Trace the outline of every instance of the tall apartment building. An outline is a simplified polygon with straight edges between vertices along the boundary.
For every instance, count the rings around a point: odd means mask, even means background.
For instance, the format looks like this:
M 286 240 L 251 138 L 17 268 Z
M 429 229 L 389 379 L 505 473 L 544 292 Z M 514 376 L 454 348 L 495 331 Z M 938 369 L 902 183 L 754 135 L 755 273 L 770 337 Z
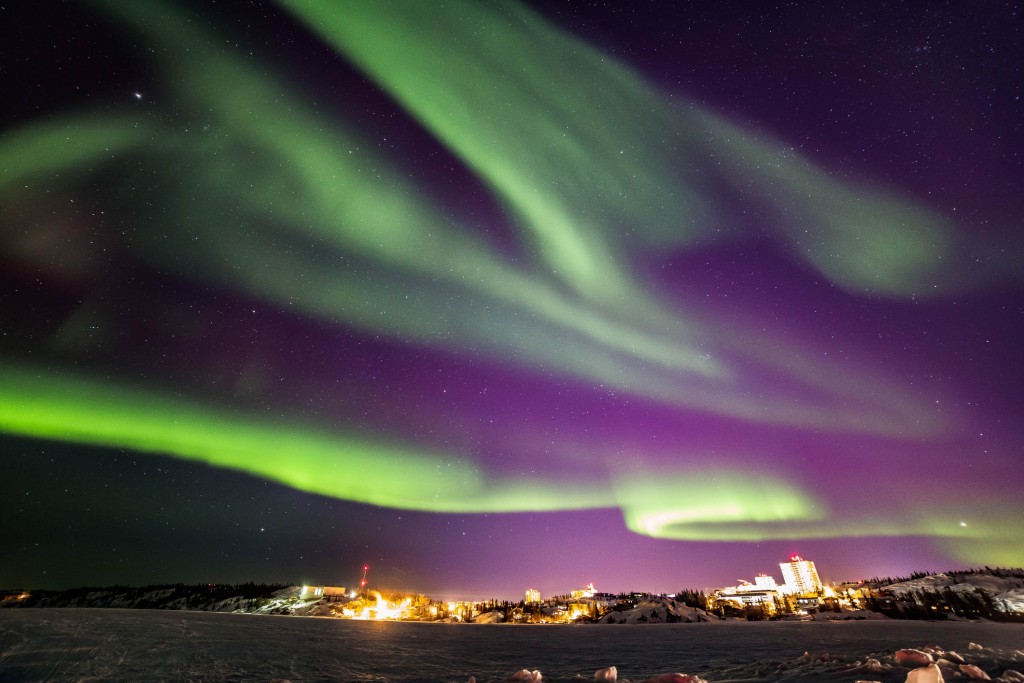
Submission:
M 779 564 L 787 591 L 799 594 L 821 592 L 822 585 L 815 567 L 814 562 L 804 559 L 798 555 L 792 555 L 787 562 Z
M 526 590 L 525 595 L 525 604 L 538 603 L 541 601 L 541 596 L 539 590 L 530 588 Z

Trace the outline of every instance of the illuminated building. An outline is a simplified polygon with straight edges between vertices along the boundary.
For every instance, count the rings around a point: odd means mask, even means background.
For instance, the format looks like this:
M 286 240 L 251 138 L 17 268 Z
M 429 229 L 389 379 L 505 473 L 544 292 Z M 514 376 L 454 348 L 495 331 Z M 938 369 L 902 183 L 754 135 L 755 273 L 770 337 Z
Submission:
M 586 588 L 582 589 L 578 589 L 571 591 L 571 598 L 575 599 L 586 598 L 593 598 L 596 592 L 593 583 L 589 583 Z
M 730 594 L 752 592 L 764 593 L 769 592 L 778 592 L 780 588 L 772 576 L 763 573 L 755 577 L 755 584 L 739 578 L 737 586 L 720 589 L 720 593 Z
M 815 567 L 814 562 L 805 560 L 798 555 L 792 555 L 788 562 L 780 563 L 780 567 L 787 592 L 799 594 L 816 593 L 821 591 L 822 585 Z
M 329 601 L 338 601 L 343 600 L 349 597 L 347 588 L 339 586 L 315 586 L 303 585 L 299 597 L 302 599 L 308 599 L 323 598 Z
M 539 590 L 530 588 L 525 591 L 525 603 L 529 604 L 534 603 L 539 603 L 541 600 L 541 596 Z
M 776 601 L 778 595 L 776 591 L 747 590 L 739 592 L 716 592 L 712 597 L 714 607 L 719 609 L 724 605 L 730 605 L 737 608 L 760 607 L 766 614 L 775 614 L 778 609 Z
M 778 609 L 777 604 L 781 590 L 773 577 L 762 573 L 755 577 L 755 583 L 740 579 L 738 585 L 719 589 L 712 594 L 711 603 L 714 608 L 719 609 L 729 606 L 738 609 L 760 608 L 763 615 L 774 615 Z

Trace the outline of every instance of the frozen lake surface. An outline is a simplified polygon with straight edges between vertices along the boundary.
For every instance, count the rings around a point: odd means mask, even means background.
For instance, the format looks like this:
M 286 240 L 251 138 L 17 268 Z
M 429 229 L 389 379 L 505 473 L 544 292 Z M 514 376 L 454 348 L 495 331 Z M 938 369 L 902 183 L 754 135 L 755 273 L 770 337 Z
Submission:
M 514 672 L 525 668 L 541 670 L 545 682 L 592 680 L 596 669 L 616 665 L 620 679 L 638 680 L 670 672 L 699 674 L 711 681 L 770 680 L 780 681 L 857 680 L 905 681 L 907 669 L 896 667 L 888 674 L 861 674 L 850 668 L 871 656 L 891 664 L 894 650 L 934 644 L 957 651 L 996 677 L 1008 669 L 1024 670 L 1024 624 L 877 621 L 825 623 L 712 623 L 708 624 L 535 626 L 370 622 L 195 612 L 99 609 L 0 609 L 0 681 L 392 681 L 398 683 L 425 681 L 507 680 Z M 987 646 L 985 651 L 967 650 L 971 641 Z

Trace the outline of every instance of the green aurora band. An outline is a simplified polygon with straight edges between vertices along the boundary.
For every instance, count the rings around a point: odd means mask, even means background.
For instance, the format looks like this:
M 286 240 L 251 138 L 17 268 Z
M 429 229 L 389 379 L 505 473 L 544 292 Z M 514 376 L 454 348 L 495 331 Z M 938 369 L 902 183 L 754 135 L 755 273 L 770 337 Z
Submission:
M 580 492 L 571 481 L 486 481 L 475 466 L 453 462 L 450 454 L 409 451 L 368 437 L 331 435 L 307 424 L 275 420 L 256 414 L 241 417 L 232 411 L 165 396 L 138 387 L 93 381 L 67 374 L 49 377 L 1 364 L 4 391 L 0 397 L 0 427 L 15 433 L 103 446 L 126 447 L 143 452 L 171 453 L 184 458 L 265 477 L 305 491 L 377 505 L 438 512 L 505 512 L 561 510 L 619 506 L 627 510 L 639 510 L 654 490 L 667 495 L 697 484 L 701 491 L 691 512 L 694 522 L 779 521 L 807 516 L 814 505 L 800 492 L 781 482 L 738 474 L 727 484 L 715 485 L 714 479 L 690 472 L 652 472 L 604 490 L 594 487 Z M 739 492 L 747 503 L 730 500 Z M 737 505 L 743 505 L 743 514 L 736 514 Z
M 519 7 L 476 3 L 361 2 L 344 4 L 290 0 L 281 3 L 386 91 L 471 168 L 503 204 L 531 250 L 532 262 L 517 264 L 417 190 L 397 161 L 368 150 L 358 134 L 319 114 L 270 71 L 243 60 L 168 4 L 98 0 L 93 3 L 153 46 L 171 116 L 68 114 L 7 131 L 0 141 L 0 200 L 44 191 L 54 180 L 84 186 L 99 172 L 120 173 L 131 192 L 114 193 L 112 205 L 158 195 L 170 210 L 123 244 L 135 258 L 185 278 L 246 292 L 286 309 L 407 342 L 436 345 L 616 389 L 647 400 L 745 421 L 882 437 L 932 438 L 944 430 L 926 404 L 889 379 L 860 380 L 855 367 L 839 367 L 761 329 L 719 321 L 660 302 L 629 272 L 630 255 L 736 238 L 739 226 L 726 207 L 737 203 L 766 218 L 792 252 L 848 291 L 892 297 L 941 293 L 962 284 L 944 276 L 957 234 L 949 219 L 885 191 L 838 181 L 769 137 L 752 133 L 692 103 L 676 107 L 633 72 Z M 963 528 L 952 504 L 899 519 L 866 516 L 839 524 L 821 503 L 777 473 L 691 470 L 622 472 L 577 494 L 570 482 L 489 477 L 468 455 L 435 452 L 287 418 L 243 413 L 48 365 L 0 363 L 0 429 L 16 434 L 163 453 L 266 477 L 298 489 L 376 505 L 442 512 L 504 512 L 619 507 L 632 531 L 661 538 L 752 540 L 850 535 L 925 535 L 978 541 L 972 559 L 984 556 L 1008 511 L 1023 512 L 1018 500 L 972 512 L 973 525 Z M 772 397 L 750 396 L 743 384 L 750 369 L 782 380 Z M 1024 551 L 1005 552 L 1006 563 L 1024 562 Z M 125 171 L 125 159 L 142 170 Z

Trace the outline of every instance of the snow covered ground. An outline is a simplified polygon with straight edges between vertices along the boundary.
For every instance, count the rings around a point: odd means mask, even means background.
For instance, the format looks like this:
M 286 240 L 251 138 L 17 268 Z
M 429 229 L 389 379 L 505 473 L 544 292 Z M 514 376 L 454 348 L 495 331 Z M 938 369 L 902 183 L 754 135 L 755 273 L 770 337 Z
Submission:
M 895 651 L 901 648 L 931 649 L 929 655 L 960 667 L 950 650 L 995 679 L 1011 670 L 1024 671 L 1024 625 L 1014 624 L 885 621 L 822 623 L 715 622 L 700 624 L 662 624 L 645 627 L 594 625 L 519 626 L 347 621 L 334 619 L 154 610 L 82 609 L 0 610 L 0 681 L 16 683 L 26 681 L 390 681 L 396 683 L 423 681 L 504 681 L 521 669 L 539 670 L 547 682 L 592 680 L 597 670 L 616 665 L 619 680 L 641 681 L 672 671 L 697 674 L 709 681 L 745 681 L 757 678 L 776 681 L 865 680 L 903 683 L 910 668 L 896 662 Z M 948 668 L 947 682 L 965 674 Z M 971 649 L 970 642 L 983 644 L 984 649 Z

